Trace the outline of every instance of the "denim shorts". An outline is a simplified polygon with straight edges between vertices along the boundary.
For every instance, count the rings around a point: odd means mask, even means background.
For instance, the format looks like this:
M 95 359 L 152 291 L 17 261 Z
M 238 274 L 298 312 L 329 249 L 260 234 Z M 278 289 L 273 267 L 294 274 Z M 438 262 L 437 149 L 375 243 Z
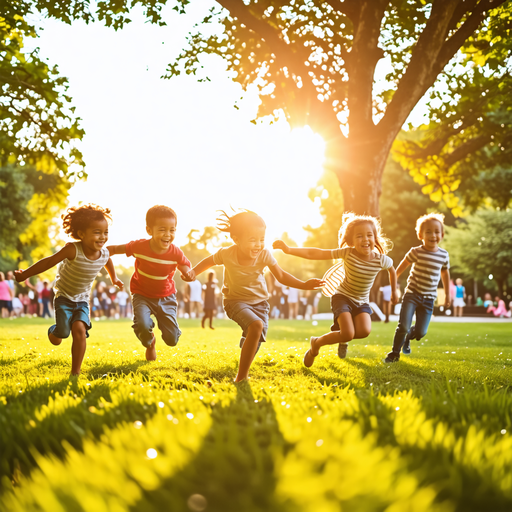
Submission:
M 339 331 L 340 329 L 339 324 L 337 320 L 339 315 L 343 313 L 350 313 L 353 318 L 362 313 L 366 313 L 370 315 L 374 312 L 367 303 L 360 305 L 356 304 L 353 300 L 346 296 L 341 294 L 336 294 L 331 297 L 331 308 L 333 312 L 333 324 L 331 327 L 331 331 Z
M 268 325 L 268 321 L 270 308 L 269 304 L 266 300 L 256 304 L 248 304 L 242 301 L 230 300 L 226 300 L 224 303 L 224 309 L 228 318 L 236 322 L 242 329 L 244 338 L 246 337 L 248 328 L 254 321 L 261 321 L 263 325 L 262 333 L 259 342 L 265 342 Z M 242 340 L 241 345 L 244 344 Z
M 87 302 L 74 302 L 62 296 L 60 296 L 55 298 L 54 305 L 56 324 L 51 326 L 48 332 L 61 339 L 68 338 L 71 332 L 72 324 L 78 321 L 82 321 L 86 327 L 86 337 L 90 337 L 88 332 L 92 327 L 90 320 L 89 305 Z

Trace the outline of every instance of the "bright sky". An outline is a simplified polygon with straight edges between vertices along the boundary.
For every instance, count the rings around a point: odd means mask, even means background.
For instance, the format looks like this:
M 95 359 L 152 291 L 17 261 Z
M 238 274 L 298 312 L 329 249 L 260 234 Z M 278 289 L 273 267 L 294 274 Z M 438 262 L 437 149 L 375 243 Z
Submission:
M 108 243 L 118 244 L 145 237 L 145 212 L 156 203 L 171 206 L 178 213 L 178 232 L 175 243 L 182 246 L 190 229 L 215 225 L 216 210 L 242 207 L 256 211 L 266 220 L 268 245 L 285 231 L 300 244 L 307 236 L 302 227 L 308 224 L 318 225 L 322 222 L 317 207 L 306 195 L 321 177 L 324 147 L 322 139 L 307 129 L 291 131 L 285 121 L 270 126 L 254 125 L 249 122 L 255 117 L 258 99 L 254 94 L 247 95 L 237 111 L 233 106 L 242 94 L 241 87 L 227 78 L 223 61 L 209 58 L 204 63 L 212 82 L 200 83 L 190 76 L 161 80 L 167 66 L 184 46 L 186 34 L 208 4 L 194 1 L 195 12 L 181 17 L 169 9 L 166 14 L 167 28 L 144 23 L 142 16 L 119 32 L 95 24 L 74 23 L 71 27 L 55 21 L 44 21 L 44 30 L 37 42 L 42 57 L 59 66 L 60 73 L 69 79 L 71 97 L 87 134 L 80 146 L 87 165 L 88 180 L 71 189 L 70 204 L 93 202 L 112 209 L 114 221 Z

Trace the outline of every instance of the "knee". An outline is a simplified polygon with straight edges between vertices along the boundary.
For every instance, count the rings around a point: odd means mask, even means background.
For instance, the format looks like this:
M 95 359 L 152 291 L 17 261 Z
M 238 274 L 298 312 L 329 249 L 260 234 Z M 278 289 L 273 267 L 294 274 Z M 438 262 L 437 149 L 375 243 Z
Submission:
M 261 335 L 263 331 L 263 322 L 259 320 L 257 320 L 250 324 L 249 328 L 248 329 L 249 332 L 254 334 Z
M 355 334 L 354 337 L 354 338 L 358 339 L 362 339 L 367 337 L 370 335 L 371 331 L 370 329 L 364 328 L 362 329 L 358 329 Z
M 176 346 L 178 343 L 181 332 L 172 332 L 168 331 L 162 333 L 162 338 L 165 344 L 169 346 Z
M 153 329 L 154 325 L 154 323 L 150 316 L 144 316 L 140 317 L 135 317 L 133 326 L 134 330 L 140 332 L 149 332 Z
M 426 336 L 427 332 L 426 330 L 421 330 L 421 331 L 416 328 L 414 330 L 414 339 L 419 340 Z
M 73 338 L 81 337 L 85 338 L 86 334 L 86 328 L 85 324 L 81 321 L 77 321 L 73 323 L 71 330 Z

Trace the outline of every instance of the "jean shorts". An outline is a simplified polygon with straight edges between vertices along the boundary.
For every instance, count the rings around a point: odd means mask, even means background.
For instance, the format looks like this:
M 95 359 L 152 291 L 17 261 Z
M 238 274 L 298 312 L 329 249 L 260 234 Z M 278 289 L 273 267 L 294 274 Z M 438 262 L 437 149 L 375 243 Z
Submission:
M 255 321 L 261 321 L 263 324 L 262 334 L 258 343 L 266 342 L 266 335 L 268 327 L 268 321 L 270 309 L 269 303 L 266 300 L 256 304 L 248 304 L 242 301 L 230 300 L 226 300 L 224 303 L 224 309 L 228 318 L 236 322 L 242 329 L 243 333 L 241 343 L 241 347 L 247 334 L 248 327 Z
M 374 312 L 367 303 L 360 305 L 356 304 L 353 300 L 346 296 L 341 294 L 336 294 L 331 297 L 331 308 L 333 312 L 333 324 L 331 327 L 331 331 L 339 331 L 340 329 L 337 319 L 340 314 L 345 313 L 350 313 L 353 318 L 362 313 L 366 313 L 370 315 Z
M 56 324 L 51 326 L 48 332 L 59 338 L 63 339 L 68 338 L 71 332 L 72 324 L 78 321 L 82 321 L 86 327 L 86 337 L 90 337 L 88 332 L 92 327 L 90 320 L 89 305 L 87 302 L 74 302 L 62 296 L 60 296 L 55 298 L 54 305 Z

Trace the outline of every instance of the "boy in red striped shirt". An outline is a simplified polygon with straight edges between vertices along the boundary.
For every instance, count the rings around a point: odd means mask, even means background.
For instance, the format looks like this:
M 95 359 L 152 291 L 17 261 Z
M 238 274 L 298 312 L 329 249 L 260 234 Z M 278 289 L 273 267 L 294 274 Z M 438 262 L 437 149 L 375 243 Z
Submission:
M 109 246 L 110 254 L 124 254 L 135 257 L 135 271 L 130 282 L 130 287 L 134 316 L 133 328 L 137 337 L 146 348 L 146 360 L 156 360 L 156 341 L 153 329 L 155 325 L 150 315 L 155 315 L 164 342 L 170 346 L 175 346 L 178 342 L 181 333 L 177 321 L 177 310 L 176 289 L 173 277 L 177 268 L 183 274 L 187 274 L 191 268 L 191 264 L 180 249 L 172 243 L 175 237 L 177 221 L 177 215 L 170 207 L 158 205 L 149 209 L 146 216 L 146 231 L 152 238 L 133 241 L 125 245 Z

